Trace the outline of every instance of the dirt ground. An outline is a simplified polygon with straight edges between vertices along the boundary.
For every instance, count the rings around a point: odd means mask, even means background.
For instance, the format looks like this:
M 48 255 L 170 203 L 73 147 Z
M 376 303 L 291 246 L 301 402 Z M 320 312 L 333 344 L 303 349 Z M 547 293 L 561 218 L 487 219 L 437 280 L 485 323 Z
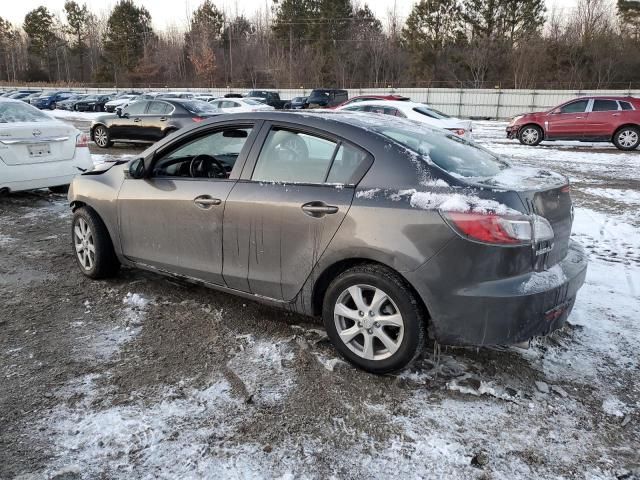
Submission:
M 223 478 L 452 478 L 504 479 L 523 478 L 640 478 L 640 300 L 638 232 L 621 208 L 634 209 L 629 201 L 616 207 L 622 216 L 609 218 L 609 207 L 600 209 L 582 192 L 577 238 L 588 244 L 593 264 L 568 326 L 548 338 L 536 340 L 531 349 L 454 349 L 431 345 L 414 366 L 396 375 L 376 376 L 359 371 L 337 358 L 321 326 L 310 319 L 153 274 L 125 269 L 112 281 L 89 281 L 77 269 L 70 245 L 70 213 L 64 196 L 37 191 L 0 198 L 0 479 Z M 591 222 L 615 234 L 611 237 L 586 228 Z M 112 155 L 135 154 L 139 149 L 110 149 Z

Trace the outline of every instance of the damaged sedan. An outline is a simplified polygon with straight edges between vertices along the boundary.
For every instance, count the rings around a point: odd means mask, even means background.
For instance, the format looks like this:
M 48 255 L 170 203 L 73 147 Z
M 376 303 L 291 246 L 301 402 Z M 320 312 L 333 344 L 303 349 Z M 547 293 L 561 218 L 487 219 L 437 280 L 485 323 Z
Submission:
M 551 172 L 514 166 L 481 147 L 448 131 L 378 114 L 322 112 L 312 113 L 255 112 L 220 116 L 183 129 L 151 147 L 130 162 L 117 162 L 75 178 L 68 195 L 74 213 L 71 231 L 73 250 L 81 271 L 90 278 L 105 278 L 116 274 L 120 265 L 141 268 L 202 283 L 220 290 L 322 319 L 335 348 L 349 361 L 369 372 L 386 373 L 403 368 L 419 355 L 429 334 L 438 343 L 457 345 L 499 345 L 520 343 L 560 328 L 567 318 L 586 275 L 587 260 L 581 246 L 570 239 L 573 210 L 568 180 Z

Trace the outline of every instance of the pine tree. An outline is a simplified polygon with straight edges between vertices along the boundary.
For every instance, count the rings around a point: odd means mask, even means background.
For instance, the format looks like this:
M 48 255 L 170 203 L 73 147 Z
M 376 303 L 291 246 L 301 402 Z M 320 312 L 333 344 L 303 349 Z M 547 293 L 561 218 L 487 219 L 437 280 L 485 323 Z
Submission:
M 187 52 L 187 57 L 191 63 L 195 72 L 196 76 L 205 80 L 209 86 L 214 86 L 214 81 L 215 73 L 217 69 L 216 60 L 216 50 L 220 43 L 225 24 L 225 20 L 224 16 L 210 0 L 205 0 L 194 12 L 190 24 L 190 29 L 185 35 L 185 41 Z
M 84 75 L 85 39 L 88 29 L 90 17 L 86 4 L 80 5 L 76 2 L 71 0 L 65 2 L 64 9 L 66 14 L 68 26 L 67 31 L 74 39 L 74 43 L 73 48 L 77 54 L 79 60 L 80 80 L 84 82 Z
M 154 36 L 151 24 L 151 17 L 146 8 L 136 6 L 132 0 L 120 0 L 110 14 L 107 24 L 107 30 L 104 41 L 104 48 L 106 56 L 112 65 L 114 78 L 116 82 L 135 68 L 145 55 L 146 51 Z
M 640 41 L 640 2 L 636 0 L 618 0 L 617 5 L 618 13 L 620 20 L 622 30 L 629 33 L 636 41 Z
M 46 7 L 41 6 L 26 13 L 23 28 L 29 39 L 29 52 L 43 61 L 47 66 L 47 73 L 49 82 L 53 80 L 52 51 L 55 47 L 54 16 Z

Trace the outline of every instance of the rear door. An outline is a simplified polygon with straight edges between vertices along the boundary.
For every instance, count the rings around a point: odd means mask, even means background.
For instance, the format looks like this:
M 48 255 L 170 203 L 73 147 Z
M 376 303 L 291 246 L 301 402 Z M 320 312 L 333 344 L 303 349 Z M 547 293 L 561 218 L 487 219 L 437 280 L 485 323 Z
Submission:
M 545 129 L 546 137 L 559 139 L 582 140 L 585 132 L 587 121 L 587 111 L 591 104 L 592 100 L 588 99 L 580 99 L 561 106 L 550 113 L 545 121 Z
M 170 113 L 175 109 L 170 103 L 159 100 L 150 102 L 150 103 L 140 127 L 140 131 L 141 139 L 155 141 L 161 139 L 164 135 L 164 129 L 168 122 Z
M 594 99 L 591 106 L 590 112 L 587 113 L 587 116 L 584 135 L 586 139 L 604 139 L 609 140 L 612 136 L 619 122 L 621 113 L 617 100 L 598 99 Z
M 224 222 L 224 261 L 223 276 L 228 286 L 258 295 L 283 300 L 293 300 L 343 221 L 352 201 L 355 185 L 372 160 L 369 154 L 354 146 L 320 131 L 303 129 L 289 124 L 266 124 L 252 151 L 240 181 L 235 186 L 227 200 Z
M 223 285 L 222 272 L 222 223 L 226 200 L 238 177 L 254 136 L 252 123 L 242 123 L 215 127 L 170 145 L 154 158 L 149 178 L 140 179 L 125 178 L 118 196 L 118 210 L 121 246 L 124 255 L 133 261 L 169 272 L 217 284 Z M 218 167 L 219 163 L 225 166 L 225 174 Z M 197 165 L 191 164 L 195 158 Z

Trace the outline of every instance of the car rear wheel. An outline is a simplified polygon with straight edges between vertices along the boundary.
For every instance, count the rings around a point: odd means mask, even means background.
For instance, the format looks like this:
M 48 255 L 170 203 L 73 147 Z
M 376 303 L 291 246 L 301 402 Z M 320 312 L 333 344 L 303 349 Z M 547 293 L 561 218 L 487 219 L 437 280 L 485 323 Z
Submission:
M 618 149 L 627 151 L 636 149 L 640 144 L 640 128 L 629 126 L 631 127 L 624 127 L 619 130 L 614 134 L 613 141 L 614 144 Z
M 52 110 L 55 110 L 57 105 L 55 104 L 57 103 L 53 102 L 51 103 L 49 108 Z
M 81 207 L 74 212 L 72 224 L 72 242 L 76 260 L 83 274 L 94 279 L 107 278 L 116 274 L 120 265 L 116 255 L 108 232 L 103 222 L 94 211 L 86 207 Z
M 410 364 L 419 354 L 423 348 L 425 335 L 425 316 L 420 303 L 411 289 L 396 273 L 380 265 L 362 265 L 347 270 L 334 279 L 327 290 L 323 304 L 323 319 L 328 335 L 336 349 L 348 360 L 360 368 L 373 373 L 382 374 L 398 370 Z
M 525 125 L 518 133 L 518 139 L 521 144 L 531 146 L 536 146 L 542 141 L 543 137 L 543 132 L 541 128 L 535 125 Z
M 103 126 L 99 125 L 99 126 L 95 127 L 93 133 L 93 139 L 98 147 L 103 148 L 107 148 L 112 146 L 113 142 L 111 141 L 109 132 L 107 128 Z

